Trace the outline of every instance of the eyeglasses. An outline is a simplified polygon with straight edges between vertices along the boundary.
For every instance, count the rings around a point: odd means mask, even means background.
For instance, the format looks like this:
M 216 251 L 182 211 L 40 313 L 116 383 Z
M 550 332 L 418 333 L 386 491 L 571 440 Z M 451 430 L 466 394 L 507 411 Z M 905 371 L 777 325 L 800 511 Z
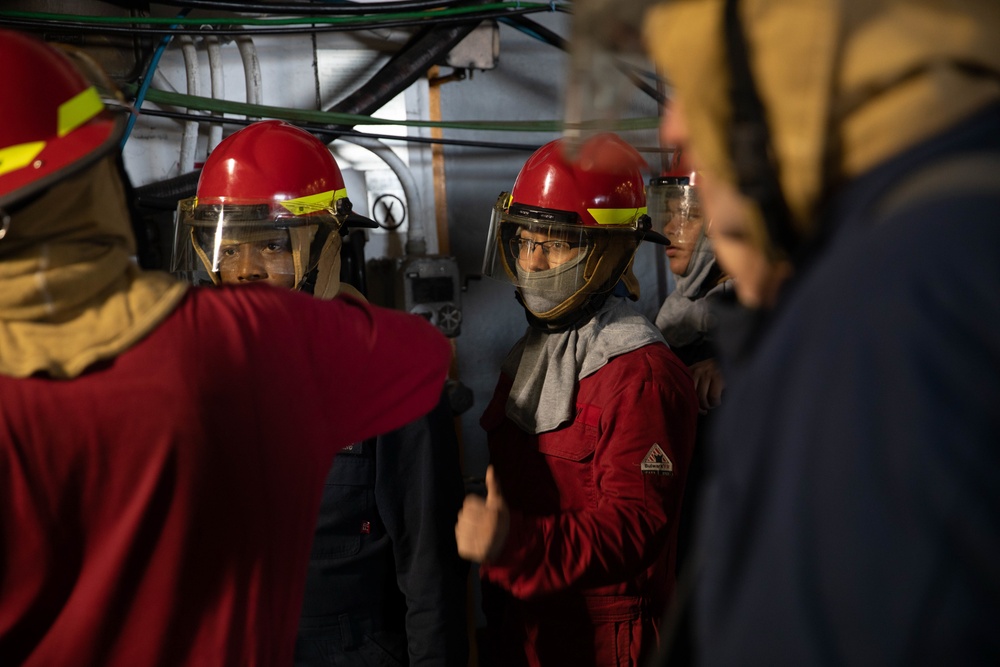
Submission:
M 540 242 L 518 236 L 510 239 L 510 249 L 513 255 L 521 259 L 525 259 L 533 253 L 536 247 L 541 248 L 544 256 L 554 262 L 571 258 L 574 250 L 585 246 L 585 243 L 562 240 L 552 240 Z

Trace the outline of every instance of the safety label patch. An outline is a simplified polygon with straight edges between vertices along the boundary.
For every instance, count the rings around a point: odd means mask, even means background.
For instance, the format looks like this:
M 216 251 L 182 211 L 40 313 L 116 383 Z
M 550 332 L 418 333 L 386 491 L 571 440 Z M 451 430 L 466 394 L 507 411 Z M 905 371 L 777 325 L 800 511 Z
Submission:
M 658 444 L 654 443 L 645 456 L 640 466 L 642 473 L 664 475 L 672 475 L 674 468 L 673 463 Z

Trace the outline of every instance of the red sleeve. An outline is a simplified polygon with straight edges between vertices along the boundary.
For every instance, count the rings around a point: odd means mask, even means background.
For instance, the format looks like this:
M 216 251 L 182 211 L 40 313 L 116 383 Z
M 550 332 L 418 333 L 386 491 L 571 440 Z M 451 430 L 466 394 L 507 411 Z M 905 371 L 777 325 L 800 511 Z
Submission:
M 296 414 L 320 431 L 313 436 L 332 446 L 343 445 L 394 430 L 428 413 L 438 400 L 450 365 L 451 347 L 445 336 L 421 317 L 364 303 L 349 297 L 321 301 L 309 295 L 261 286 L 214 287 L 201 296 L 206 303 L 197 317 L 196 326 L 218 330 L 223 338 L 202 354 L 219 354 L 235 358 L 226 367 L 231 374 L 230 384 L 257 388 L 262 406 L 281 395 Z M 205 364 L 214 367 L 216 362 L 206 359 Z
M 629 580 L 648 568 L 654 559 L 663 557 L 662 549 L 668 539 L 670 522 L 676 520 L 693 443 L 697 407 L 689 376 L 676 376 L 616 383 L 601 411 L 598 439 L 594 450 L 593 471 L 597 500 L 594 510 L 570 511 L 541 516 L 512 512 L 510 532 L 503 552 L 497 560 L 480 568 L 483 577 L 523 599 L 572 587 L 593 587 Z M 643 472 L 641 465 L 655 442 L 674 465 L 672 475 Z
M 316 332 L 336 332 L 336 342 L 319 348 L 318 354 L 332 353 L 332 357 L 320 365 L 328 369 L 324 379 L 328 383 L 337 377 L 342 385 L 336 393 L 336 399 L 350 418 L 338 425 L 341 432 L 352 442 L 396 429 L 428 413 L 438 402 L 450 366 L 451 347 L 446 338 L 424 318 L 367 304 L 349 297 L 341 297 L 330 301 L 312 300 L 318 306 Z

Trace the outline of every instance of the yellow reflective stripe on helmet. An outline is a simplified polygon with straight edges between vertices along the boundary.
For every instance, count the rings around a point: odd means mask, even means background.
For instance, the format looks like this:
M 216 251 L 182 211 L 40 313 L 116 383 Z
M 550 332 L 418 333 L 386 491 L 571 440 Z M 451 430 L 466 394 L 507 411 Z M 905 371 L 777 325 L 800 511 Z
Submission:
M 647 210 L 646 206 L 634 209 L 615 209 L 611 208 L 603 209 L 588 209 L 588 213 L 601 225 L 619 225 L 632 224 L 640 216 L 646 214 Z
M 278 202 L 283 207 L 294 215 L 301 215 L 325 209 L 331 208 L 334 202 L 347 196 L 346 187 L 341 189 L 328 191 L 316 194 Z
M 90 87 L 59 106 L 58 111 L 58 121 L 57 136 L 62 138 L 103 111 L 105 107 L 95 87 Z
M 24 167 L 31 163 L 34 159 L 46 146 L 46 142 L 42 141 L 36 141 L 10 146 L 0 149 L 0 175 L 2 175 Z

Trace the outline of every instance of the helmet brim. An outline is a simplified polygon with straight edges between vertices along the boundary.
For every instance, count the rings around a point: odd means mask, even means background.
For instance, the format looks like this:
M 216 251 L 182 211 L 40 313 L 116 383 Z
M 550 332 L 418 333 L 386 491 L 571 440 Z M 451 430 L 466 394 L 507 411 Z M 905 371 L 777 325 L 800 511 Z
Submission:
M 32 164 L 0 176 L 0 208 L 9 208 L 21 201 L 44 191 L 59 182 L 91 166 L 118 146 L 127 124 L 127 115 L 106 110 L 85 125 L 65 136 L 53 141 L 40 152 Z
M 381 227 L 374 220 L 356 213 L 352 211 L 346 218 L 343 225 L 349 228 L 369 228 L 373 229 Z
M 666 246 L 670 246 L 671 244 L 670 240 L 662 234 L 651 230 L 640 230 L 639 233 L 642 240 Z

